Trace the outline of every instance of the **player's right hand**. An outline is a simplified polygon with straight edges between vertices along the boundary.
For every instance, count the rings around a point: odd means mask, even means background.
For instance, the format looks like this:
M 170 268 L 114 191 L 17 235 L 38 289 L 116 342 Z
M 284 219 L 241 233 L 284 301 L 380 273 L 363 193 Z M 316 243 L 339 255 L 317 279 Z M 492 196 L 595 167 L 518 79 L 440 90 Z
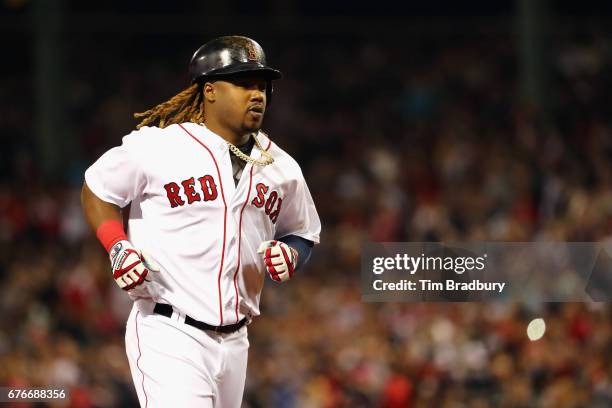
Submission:
M 149 281 L 146 278 L 150 271 L 158 272 L 159 268 L 155 269 L 151 268 L 144 258 L 141 252 L 135 249 L 129 241 L 123 240 L 113 245 L 109 255 L 111 261 L 113 277 L 117 285 L 122 289 L 131 293 L 138 287 Z

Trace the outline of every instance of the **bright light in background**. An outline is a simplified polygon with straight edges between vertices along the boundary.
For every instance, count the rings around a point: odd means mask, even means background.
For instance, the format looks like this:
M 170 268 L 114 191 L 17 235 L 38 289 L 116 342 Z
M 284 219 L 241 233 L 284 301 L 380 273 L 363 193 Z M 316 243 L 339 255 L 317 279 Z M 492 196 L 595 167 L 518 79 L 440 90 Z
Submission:
M 532 341 L 536 341 L 543 337 L 544 333 L 545 335 L 546 325 L 544 319 L 540 318 L 535 319 L 531 320 L 527 327 L 527 334 L 528 338 Z

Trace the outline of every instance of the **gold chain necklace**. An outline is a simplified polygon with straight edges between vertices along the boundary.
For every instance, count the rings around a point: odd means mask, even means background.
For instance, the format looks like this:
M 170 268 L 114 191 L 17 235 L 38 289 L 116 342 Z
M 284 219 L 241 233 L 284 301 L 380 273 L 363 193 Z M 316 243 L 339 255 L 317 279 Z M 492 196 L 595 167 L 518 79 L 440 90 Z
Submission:
M 265 166 L 270 164 L 274 162 L 274 158 L 265 150 L 263 148 L 255 135 L 252 135 L 255 141 L 257 148 L 261 151 L 263 158 L 261 159 L 255 159 L 243 153 L 241 150 L 231 143 L 227 141 L 226 142 L 230 150 L 239 158 L 246 162 L 259 166 Z
M 226 142 L 230 150 L 239 158 L 244 161 L 248 163 L 252 163 L 253 165 L 262 166 L 262 167 L 270 164 L 274 162 L 274 158 L 265 150 L 264 150 L 259 141 L 254 133 L 252 136 L 254 138 L 256 146 L 262 152 L 263 159 L 255 159 L 243 153 L 241 150 L 231 143 L 227 141 Z M 205 122 L 199 122 L 200 125 L 206 128 Z

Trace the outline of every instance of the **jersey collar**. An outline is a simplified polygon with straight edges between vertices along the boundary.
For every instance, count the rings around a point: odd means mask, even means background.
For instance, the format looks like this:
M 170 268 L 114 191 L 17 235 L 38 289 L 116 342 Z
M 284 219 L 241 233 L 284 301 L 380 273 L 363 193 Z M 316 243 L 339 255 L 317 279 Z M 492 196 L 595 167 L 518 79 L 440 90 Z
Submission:
M 191 122 L 186 123 L 182 126 L 188 125 L 188 128 L 192 131 L 193 135 L 199 139 L 203 143 L 216 150 L 218 149 L 227 148 L 227 144 L 225 140 L 220 136 L 209 129 L 203 124 L 199 124 Z

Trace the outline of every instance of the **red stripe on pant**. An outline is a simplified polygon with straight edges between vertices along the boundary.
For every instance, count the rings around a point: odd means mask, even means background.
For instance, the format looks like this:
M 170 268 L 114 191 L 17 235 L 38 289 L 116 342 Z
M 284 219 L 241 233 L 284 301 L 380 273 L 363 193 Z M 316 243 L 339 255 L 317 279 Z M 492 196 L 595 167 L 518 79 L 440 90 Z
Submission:
M 140 346 L 139 342 L 138 325 L 138 319 L 140 312 L 138 311 L 135 318 L 135 325 L 137 338 L 137 342 L 139 354 L 137 359 L 136 361 L 136 365 L 138 369 L 141 373 L 143 378 L 142 377 L 142 382 L 141 384 L 143 392 L 145 396 L 145 408 L 148 406 L 148 399 L 144 386 L 144 380 L 145 376 L 144 373 L 140 367 L 139 364 L 140 359 L 142 355 Z

